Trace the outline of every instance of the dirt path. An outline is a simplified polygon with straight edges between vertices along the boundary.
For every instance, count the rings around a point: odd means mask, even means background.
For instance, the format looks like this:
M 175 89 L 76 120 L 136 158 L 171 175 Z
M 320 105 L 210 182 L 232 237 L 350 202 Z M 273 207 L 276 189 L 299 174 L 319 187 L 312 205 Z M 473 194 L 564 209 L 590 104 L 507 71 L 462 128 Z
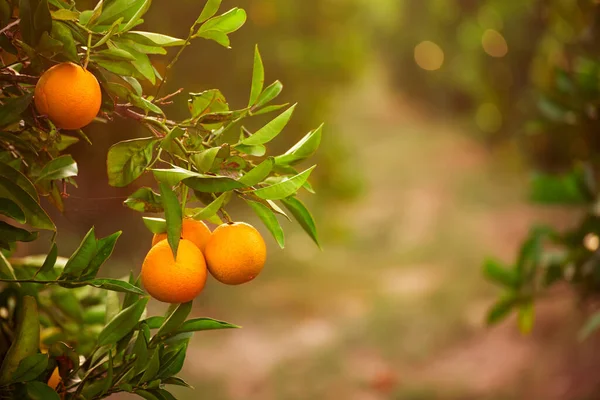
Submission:
M 179 399 L 195 399 L 198 393 L 212 400 L 328 399 L 371 400 L 519 399 L 570 400 L 589 391 L 595 382 L 575 380 L 597 366 L 594 344 L 580 346 L 576 343 L 571 298 L 563 296 L 538 308 L 538 322 L 532 338 L 518 335 L 512 321 L 490 330 L 482 325 L 485 311 L 496 295 L 495 289 L 481 279 L 480 264 L 485 256 L 496 255 L 509 262 L 532 221 L 564 221 L 565 211 L 534 209 L 524 203 L 524 183 L 511 166 L 501 165 L 476 142 L 465 136 L 450 122 L 411 109 L 389 92 L 381 71 L 375 71 L 341 97 L 329 130 L 349 141 L 358 150 L 352 164 L 365 181 L 365 194 L 355 202 L 333 202 L 316 204 L 326 251 L 318 252 L 302 234 L 288 234 L 286 252 L 275 251 L 261 279 L 254 284 L 232 289 L 209 284 L 207 296 L 197 304 L 197 313 L 229 320 L 244 325 L 244 330 L 221 333 L 209 332 L 195 337 L 186 362 L 184 375 L 197 391 L 177 391 Z

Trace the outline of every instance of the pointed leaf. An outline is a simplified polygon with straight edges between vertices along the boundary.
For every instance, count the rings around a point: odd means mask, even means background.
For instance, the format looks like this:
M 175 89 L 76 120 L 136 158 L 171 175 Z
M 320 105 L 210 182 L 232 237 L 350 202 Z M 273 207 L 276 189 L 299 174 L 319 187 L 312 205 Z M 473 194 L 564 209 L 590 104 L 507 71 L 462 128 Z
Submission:
M 190 313 L 192 309 L 192 301 L 186 303 L 180 304 L 177 307 L 174 311 L 165 321 L 160 328 L 156 334 L 157 337 L 161 337 L 174 331 L 178 328 L 183 324 Z
M 146 296 L 129 307 L 125 309 L 115 316 L 104 328 L 98 336 L 98 346 L 101 346 L 115 343 L 131 331 L 137 325 L 140 318 L 145 309 L 148 299 Z
M 276 240 L 280 247 L 283 248 L 285 247 L 284 233 L 274 213 L 267 207 L 261 203 L 252 201 L 250 200 L 246 200 L 247 202 L 254 211 L 265 225 Z
M 200 15 L 196 21 L 196 25 L 203 22 L 214 16 L 217 12 L 221 4 L 221 0 L 208 0 L 205 5 Z
M 9 199 L 5 198 L 0 198 L 0 214 L 4 215 L 15 220 L 20 223 L 24 224 L 26 221 L 25 215 L 19 206 L 13 201 Z
M 191 217 L 196 220 L 201 220 L 208 219 L 216 214 L 226 200 L 231 197 L 231 192 L 227 192 L 222 194 L 204 208 L 198 212 Z
M 281 200 L 284 205 L 291 213 L 304 230 L 313 240 L 320 248 L 320 244 L 318 238 L 315 221 L 314 221 L 313 217 L 303 203 L 298 199 L 294 197 L 288 197 Z
M 216 320 L 209 318 L 196 318 L 189 320 L 185 321 L 181 327 L 176 330 L 177 334 L 189 332 L 220 329 L 240 328 L 241 327 L 227 322 Z
M 237 30 L 246 22 L 246 12 L 242 9 L 236 7 L 219 16 L 211 18 L 202 24 L 198 31 L 194 36 L 198 36 L 203 33 L 209 31 L 216 31 L 228 34 Z
M 51 248 L 47 256 L 42 265 L 36 273 L 36 275 L 41 274 L 42 274 L 53 271 L 54 267 L 56 264 L 58 253 L 56 243 L 53 243 Z
M 295 194 L 300 187 L 306 182 L 312 171 L 316 166 L 314 166 L 290 178 L 266 187 L 254 190 L 253 193 L 260 198 L 271 200 L 280 200 Z
M 80 245 L 69 259 L 66 264 L 61 275 L 61 278 L 72 277 L 79 277 L 81 274 L 88 266 L 96 254 L 97 248 L 94 227 L 92 227 L 85 236 Z
M 258 109 L 263 106 L 267 104 L 274 99 L 282 92 L 283 86 L 280 81 L 275 81 L 262 92 L 253 108 L 254 109 Z
M 240 143 L 246 145 L 258 145 L 267 143 L 276 137 L 284 129 L 291 117 L 296 106 L 296 103 L 256 132 L 248 138 L 243 139 Z
M 146 369 L 141 377 L 140 382 L 147 382 L 151 380 L 156 376 L 159 371 L 160 367 L 160 352 L 157 348 L 154 352 L 147 365 Z
M 280 165 L 284 164 L 288 165 L 296 163 L 313 155 L 320 145 L 323 125 L 310 132 L 284 154 L 279 156 L 275 157 L 276 164 Z
M 32 198 L 29 194 L 14 182 L 1 175 L 0 178 L 0 197 L 9 199 L 18 204 L 21 209 L 24 213 L 26 217 L 27 223 L 36 228 L 50 230 L 55 230 L 54 224 L 50 218 L 39 204 L 36 198 Z
M 166 220 L 162 218 L 143 217 L 143 221 L 145 225 L 152 233 L 156 234 L 165 233 L 167 230 Z
M 11 378 L 11 382 L 24 382 L 33 380 L 39 376 L 46 369 L 48 365 L 48 355 L 39 353 L 24 358 L 20 362 L 16 370 L 13 374 Z
M 160 182 L 159 186 L 164 209 L 165 209 L 165 216 L 167 228 L 167 239 L 172 251 L 174 259 L 177 259 L 177 252 L 182 230 L 182 209 L 176 194 L 170 187 Z
M 187 178 L 182 181 L 185 185 L 199 192 L 216 193 L 229 191 L 231 190 L 244 188 L 247 186 L 242 183 L 228 177 L 205 175 L 203 176 L 193 177 Z
M 248 106 L 251 106 L 255 104 L 263 89 L 265 77 L 264 76 L 264 68 L 261 56 L 257 45 L 255 47 L 254 62 L 250 97 L 249 101 Z
M 77 176 L 78 170 L 77 164 L 70 155 L 64 155 L 54 159 L 50 161 L 44 166 L 40 172 L 36 182 L 43 180 L 48 180 L 63 179 L 74 176 Z
M 139 177 L 145 170 L 151 162 L 154 147 L 158 141 L 154 138 L 143 138 L 130 140 L 120 142 L 110 147 L 107 157 L 107 169 L 110 186 L 122 187 L 127 185 Z
M 248 186 L 253 186 L 261 182 L 268 177 L 272 170 L 275 162 L 273 157 L 269 157 L 261 163 L 248 172 L 237 180 Z
M 142 187 L 135 192 L 126 199 L 124 203 L 125 205 L 133 210 L 141 212 L 159 213 L 164 211 L 160 194 L 156 193 L 150 188 L 146 187 Z
M 192 155 L 191 159 L 194 165 L 200 172 L 204 173 L 210 171 L 212 168 L 217 154 L 221 151 L 221 147 L 214 147 Z

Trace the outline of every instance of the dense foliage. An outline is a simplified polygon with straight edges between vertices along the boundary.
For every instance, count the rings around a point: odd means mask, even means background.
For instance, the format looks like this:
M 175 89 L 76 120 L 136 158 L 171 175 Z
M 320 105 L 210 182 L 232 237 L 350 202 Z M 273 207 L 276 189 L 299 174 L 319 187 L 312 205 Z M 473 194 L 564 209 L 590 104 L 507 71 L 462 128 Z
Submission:
M 121 232 L 98 239 L 92 227 L 70 258 L 59 257 L 55 240 L 57 227 L 39 203 L 44 196 L 62 212 L 70 185 L 76 186 L 77 164 L 67 149 L 80 140 L 93 144 L 83 130 L 68 132 L 57 128 L 50 119 L 36 111 L 32 101 L 34 87 L 40 76 L 52 66 L 66 61 L 82 65 L 94 74 L 102 88 L 102 106 L 97 121 L 106 122 L 120 118 L 133 119 L 146 129 L 147 136 L 114 144 L 109 150 L 106 164 L 109 183 L 117 187 L 127 186 L 145 173 L 154 175 L 158 190 L 148 187 L 139 188 L 125 202 L 125 206 L 142 213 L 147 228 L 154 233 L 165 233 L 174 255 L 177 251 L 184 217 L 219 223 L 232 221 L 225 209 L 231 198 L 238 197 L 257 214 L 282 248 L 285 234 L 276 216 L 289 218 L 282 205 L 314 241 L 318 242 L 314 219 L 296 195 L 299 190 L 313 191 L 308 179 L 315 166 L 299 171 L 297 164 L 313 155 L 320 143 L 322 127 L 312 130 L 282 155 L 268 157 L 266 145 L 284 130 L 297 105 L 271 104 L 283 90 L 279 80 L 265 86 L 264 66 L 257 47 L 255 51 L 249 99 L 242 108 L 232 108 L 218 88 L 187 95 L 188 116 L 180 120 L 169 119 L 162 110 L 167 103 L 187 104 L 180 91 L 161 95 L 161 90 L 178 59 L 191 41 L 202 37 L 229 48 L 231 35 L 246 22 L 246 11 L 237 7 L 219 15 L 220 0 L 208 0 L 185 40 L 153 32 L 135 30 L 150 7 L 151 0 L 100 0 L 93 10 L 78 11 L 73 2 L 59 0 L 0 0 L 0 199 L 0 213 L 5 217 L 0 224 L 0 282 L 4 282 L 0 296 L 0 398 L 87 399 L 102 398 L 123 390 L 148 399 L 172 399 L 166 385 L 188 385 L 176 376 L 182 368 L 189 340 L 194 331 L 237 327 L 231 324 L 208 318 L 187 319 L 192 309 L 192 302 L 172 305 L 165 316 L 146 316 L 148 299 L 134 273 L 124 280 L 96 278 L 99 269 L 110 256 Z M 37 230 L 54 231 L 47 255 L 13 256 L 17 243 L 37 240 Z M 250 118 L 270 113 L 278 113 L 256 130 L 241 124 Z M 156 69 L 148 56 L 163 56 L 173 48 L 173 58 L 163 70 Z M 61 380 L 52 387 L 46 384 L 57 367 Z M 163 218 L 146 214 L 165 214 Z

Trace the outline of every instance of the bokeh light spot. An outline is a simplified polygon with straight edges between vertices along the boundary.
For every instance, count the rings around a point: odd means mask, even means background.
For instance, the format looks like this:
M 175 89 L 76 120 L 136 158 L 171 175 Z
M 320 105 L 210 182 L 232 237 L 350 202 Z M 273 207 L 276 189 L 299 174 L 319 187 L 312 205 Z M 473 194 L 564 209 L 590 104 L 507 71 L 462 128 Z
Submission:
M 444 53 L 442 49 L 435 43 L 430 41 L 423 41 L 416 46 L 414 50 L 414 55 L 415 61 L 420 68 L 430 71 L 438 70 L 443 65 L 444 59 Z
M 587 249 L 591 251 L 595 251 L 599 249 L 600 243 L 600 239 L 596 234 L 590 233 L 584 237 L 584 245 Z
M 508 46 L 506 41 L 502 35 L 498 32 L 492 29 L 488 29 L 483 33 L 482 40 L 482 45 L 485 52 L 490 56 L 499 58 L 505 56 L 508 52 Z
M 502 115 L 500 111 L 497 106 L 491 103 L 485 103 L 480 105 L 476 113 L 475 121 L 478 127 L 483 131 L 489 133 L 497 132 L 501 128 L 502 124 Z

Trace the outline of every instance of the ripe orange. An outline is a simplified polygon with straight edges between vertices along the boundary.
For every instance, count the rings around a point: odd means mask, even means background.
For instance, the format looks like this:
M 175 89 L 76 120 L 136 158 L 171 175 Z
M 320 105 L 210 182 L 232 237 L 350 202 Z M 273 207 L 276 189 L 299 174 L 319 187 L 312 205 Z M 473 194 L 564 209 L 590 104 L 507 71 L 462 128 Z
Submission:
M 51 387 L 52 389 L 56 390 L 56 389 L 59 384 L 61 380 L 61 379 L 58 368 L 55 368 L 47 383 L 47 385 Z
M 183 219 L 181 238 L 189 240 L 193 243 L 203 252 L 210 237 L 211 233 L 208 227 L 201 221 L 197 221 L 189 218 Z M 152 241 L 152 246 L 156 245 L 159 242 L 167 238 L 167 233 L 162 233 L 160 234 L 154 234 Z
M 163 240 L 151 248 L 143 262 L 141 276 L 144 286 L 150 295 L 158 300 L 169 303 L 184 303 L 192 300 L 201 292 L 205 285 L 207 274 L 205 261 L 202 253 L 190 240 L 182 239 L 179 243 L 176 260 L 174 260 L 172 252 L 167 240 Z
M 34 100 L 36 108 L 40 114 L 46 115 L 57 127 L 67 129 L 79 129 L 90 123 L 99 112 L 102 97 L 99 83 L 92 73 L 73 63 L 68 62 L 53 66 L 44 73 L 37 82 L 34 93 Z
M 266 260 L 266 245 L 260 233 L 251 225 L 241 222 L 221 225 L 214 230 L 206 246 L 205 255 L 208 268 L 211 274 L 219 281 L 226 284 L 235 285 L 247 282 L 255 278 L 261 271 Z

